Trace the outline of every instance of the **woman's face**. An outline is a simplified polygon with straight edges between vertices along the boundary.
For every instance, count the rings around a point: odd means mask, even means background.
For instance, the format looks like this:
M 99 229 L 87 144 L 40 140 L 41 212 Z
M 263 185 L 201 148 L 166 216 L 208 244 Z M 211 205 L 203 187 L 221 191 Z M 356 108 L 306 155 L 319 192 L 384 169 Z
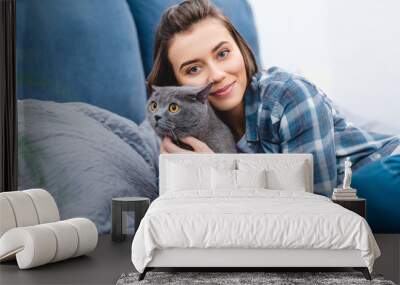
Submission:
M 171 41 L 168 51 L 168 56 L 171 63 L 177 80 L 180 85 L 204 85 L 210 81 L 214 82 L 209 98 L 210 103 L 219 111 L 229 111 L 239 105 L 242 101 L 247 84 L 246 70 L 243 57 L 236 43 L 228 31 L 220 21 L 210 18 L 201 21 L 193 25 L 190 30 L 175 35 Z

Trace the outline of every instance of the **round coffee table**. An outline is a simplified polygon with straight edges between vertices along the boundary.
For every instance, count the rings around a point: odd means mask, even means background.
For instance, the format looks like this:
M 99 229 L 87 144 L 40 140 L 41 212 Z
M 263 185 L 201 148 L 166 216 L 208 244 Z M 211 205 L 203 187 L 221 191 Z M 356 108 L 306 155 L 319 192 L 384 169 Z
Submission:
M 125 240 L 127 233 L 127 217 L 129 212 L 134 212 L 135 222 L 134 233 L 135 233 L 150 204 L 150 199 L 145 197 L 117 197 L 112 199 L 112 228 L 111 233 L 112 241 L 121 241 Z

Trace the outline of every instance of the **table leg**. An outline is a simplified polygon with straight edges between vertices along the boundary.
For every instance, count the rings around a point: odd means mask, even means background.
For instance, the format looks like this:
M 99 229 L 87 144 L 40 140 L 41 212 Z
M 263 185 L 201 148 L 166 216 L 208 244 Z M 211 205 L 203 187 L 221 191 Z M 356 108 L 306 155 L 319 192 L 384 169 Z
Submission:
M 122 204 L 117 202 L 118 201 L 112 201 L 112 232 L 111 237 L 112 235 L 112 241 L 121 241 L 123 240 L 122 229 Z

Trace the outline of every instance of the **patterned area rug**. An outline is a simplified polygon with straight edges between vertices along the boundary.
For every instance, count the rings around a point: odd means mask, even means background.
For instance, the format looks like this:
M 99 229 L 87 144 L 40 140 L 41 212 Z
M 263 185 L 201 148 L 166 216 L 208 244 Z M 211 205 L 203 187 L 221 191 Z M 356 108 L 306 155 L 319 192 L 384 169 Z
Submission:
M 228 285 L 238 284 L 242 285 L 247 284 L 287 285 L 298 284 L 326 284 L 331 285 L 364 284 L 395 285 L 393 281 L 384 280 L 381 275 L 371 275 L 372 281 L 366 280 L 361 272 L 155 272 L 151 271 L 146 274 L 145 280 L 138 281 L 139 273 L 132 273 L 122 274 L 116 284 L 121 285 L 146 284 L 155 284 L 159 285 L 168 284 L 176 285 L 193 284 L 211 284 L 215 285 L 219 284 Z

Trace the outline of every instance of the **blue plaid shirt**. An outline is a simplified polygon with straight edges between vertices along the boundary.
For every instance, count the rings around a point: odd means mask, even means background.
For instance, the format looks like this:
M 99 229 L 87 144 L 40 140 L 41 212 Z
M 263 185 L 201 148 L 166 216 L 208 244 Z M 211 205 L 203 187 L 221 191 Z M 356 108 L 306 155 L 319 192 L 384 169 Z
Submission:
M 253 76 L 252 81 L 246 91 L 245 95 L 246 133 L 237 144 L 239 152 L 258 153 L 312 153 L 314 160 L 314 193 L 330 196 L 334 187 L 341 183 L 344 175 L 344 160 L 349 157 L 353 165 L 353 170 L 382 157 L 390 155 L 400 144 L 400 136 L 386 135 L 365 131 L 349 123 L 335 108 L 331 100 L 311 82 L 300 76 L 288 73 L 276 67 L 267 70 L 263 70 Z

